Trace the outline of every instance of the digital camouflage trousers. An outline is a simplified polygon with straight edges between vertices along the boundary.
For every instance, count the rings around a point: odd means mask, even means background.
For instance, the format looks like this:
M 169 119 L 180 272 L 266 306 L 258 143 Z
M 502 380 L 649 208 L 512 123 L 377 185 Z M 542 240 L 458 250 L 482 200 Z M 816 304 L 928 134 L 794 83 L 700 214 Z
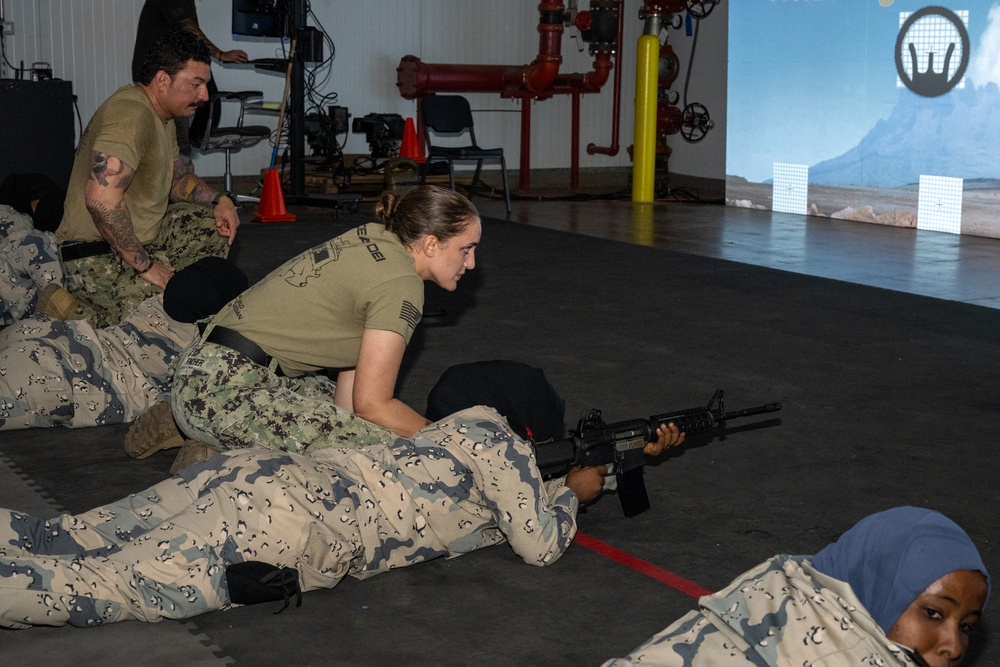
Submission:
M 180 429 L 188 436 L 220 451 L 256 446 L 305 454 L 330 447 L 359 447 L 393 442 L 397 436 L 388 430 L 360 418 L 332 403 L 336 384 L 324 376 L 306 375 L 295 378 L 284 377 L 266 367 L 256 364 L 238 352 L 214 343 L 196 343 L 180 357 L 174 377 L 172 391 L 172 411 Z
M 63 262 L 65 288 L 82 302 L 79 319 L 86 319 L 97 328 L 115 325 L 145 300 L 159 292 L 159 288 L 147 282 L 115 253 L 110 253 Z M 227 257 L 229 250 L 228 240 L 218 234 L 212 208 L 201 204 L 180 203 L 169 206 L 163 219 L 156 239 L 145 247 L 149 256 L 180 270 L 202 258 L 210 256 Z

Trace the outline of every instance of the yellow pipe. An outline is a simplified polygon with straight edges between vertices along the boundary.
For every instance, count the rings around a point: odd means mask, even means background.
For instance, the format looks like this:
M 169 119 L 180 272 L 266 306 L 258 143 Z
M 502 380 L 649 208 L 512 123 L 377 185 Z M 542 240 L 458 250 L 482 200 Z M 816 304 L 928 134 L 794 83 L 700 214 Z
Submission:
M 653 246 L 655 238 L 655 226 L 653 220 L 654 203 L 633 202 L 631 206 L 631 229 L 633 242 L 639 244 L 647 246 Z
M 655 177 L 658 66 L 660 45 L 658 34 L 643 34 L 638 38 L 636 61 L 636 79 L 633 160 L 633 173 L 632 202 L 652 203 L 654 199 Z

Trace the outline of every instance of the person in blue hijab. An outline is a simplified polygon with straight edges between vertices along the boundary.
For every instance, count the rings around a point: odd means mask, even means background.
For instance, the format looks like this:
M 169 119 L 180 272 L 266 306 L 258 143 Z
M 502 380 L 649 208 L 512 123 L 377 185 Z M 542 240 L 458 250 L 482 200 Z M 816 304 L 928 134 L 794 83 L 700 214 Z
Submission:
M 699 606 L 623 658 L 609 660 L 603 667 L 639 665 L 646 667 L 786 667 L 806 665 L 883 665 L 887 667 L 956 667 L 966 655 L 972 630 L 982 615 L 990 590 L 990 578 L 975 545 L 959 526 L 936 511 L 912 507 L 898 507 L 866 517 L 813 557 L 779 555 L 736 578 L 726 589 L 699 599 Z
M 820 572 L 847 583 L 888 637 L 906 645 L 918 655 L 937 649 L 941 653 L 950 654 L 952 642 L 962 645 L 959 655 L 965 655 L 970 627 L 959 617 L 953 631 L 941 638 L 946 646 L 938 647 L 929 636 L 913 646 L 897 638 L 915 620 L 930 615 L 933 626 L 948 620 L 942 612 L 926 606 L 925 593 L 943 581 L 948 589 L 982 589 L 985 593 L 974 615 L 977 621 L 989 596 L 990 579 L 979 553 L 965 531 L 955 523 L 936 511 L 908 506 L 894 508 L 868 516 L 846 532 L 834 543 L 820 551 L 812 560 L 812 566 Z M 930 657 L 924 656 L 926 663 L 933 664 Z M 940 592 L 926 597 L 940 597 Z

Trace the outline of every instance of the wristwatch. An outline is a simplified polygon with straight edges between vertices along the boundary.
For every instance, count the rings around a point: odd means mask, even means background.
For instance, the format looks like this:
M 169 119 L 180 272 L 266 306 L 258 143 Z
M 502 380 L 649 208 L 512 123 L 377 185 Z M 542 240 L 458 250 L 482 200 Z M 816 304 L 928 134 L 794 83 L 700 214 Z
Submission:
M 227 190 L 220 190 L 215 196 L 212 201 L 213 208 L 218 205 L 222 197 L 228 197 L 235 206 L 236 198 L 234 194 Z

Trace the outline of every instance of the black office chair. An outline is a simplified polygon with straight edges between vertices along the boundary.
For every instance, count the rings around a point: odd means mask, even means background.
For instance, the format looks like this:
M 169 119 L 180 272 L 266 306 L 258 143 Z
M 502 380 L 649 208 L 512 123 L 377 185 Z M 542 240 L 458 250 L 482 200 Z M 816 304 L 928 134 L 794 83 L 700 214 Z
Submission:
M 420 109 L 428 152 L 428 164 L 435 161 L 446 161 L 448 165 L 450 187 L 455 190 L 454 161 L 475 161 L 477 165 L 469 190 L 470 199 L 474 196 L 477 186 L 481 184 L 480 177 L 483 161 L 499 159 L 507 214 L 511 213 L 510 195 L 508 185 L 504 152 L 502 148 L 485 149 L 478 145 L 475 135 L 472 113 L 467 99 L 459 95 L 446 95 L 430 94 L 420 100 Z M 442 137 L 460 138 L 467 135 L 471 144 L 462 146 L 442 145 L 440 141 Z
M 191 142 L 193 147 L 205 153 L 216 152 L 225 152 L 225 161 L 224 188 L 232 192 L 231 152 L 251 147 L 268 138 L 272 129 L 259 125 L 244 125 L 244 115 L 251 101 L 262 97 L 262 91 L 242 91 L 238 92 L 220 91 L 210 95 L 209 100 L 206 106 L 210 107 L 210 122 L 203 123 L 200 129 L 196 123 L 192 123 L 191 132 Z M 220 126 L 222 102 L 228 100 L 239 100 L 240 108 L 238 118 L 235 126 Z M 236 203 L 249 202 L 260 202 L 259 198 L 246 195 L 236 195 Z

